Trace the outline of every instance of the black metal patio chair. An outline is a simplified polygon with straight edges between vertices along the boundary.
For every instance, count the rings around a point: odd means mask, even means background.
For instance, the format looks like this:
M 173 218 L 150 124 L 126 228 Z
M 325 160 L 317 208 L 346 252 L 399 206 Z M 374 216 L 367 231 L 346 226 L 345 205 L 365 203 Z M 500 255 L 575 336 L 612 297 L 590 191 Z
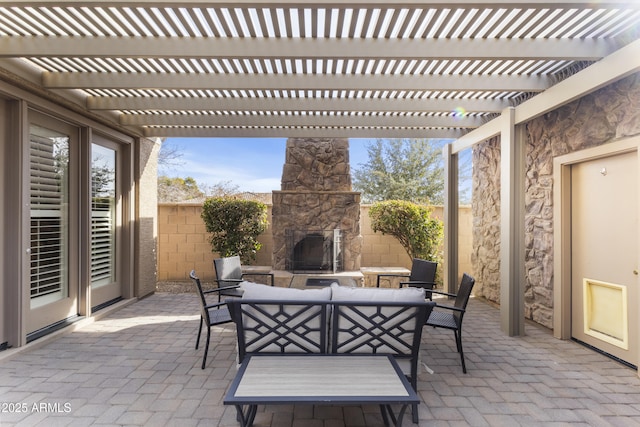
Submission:
M 448 293 L 435 290 L 431 291 L 436 294 L 444 295 L 455 299 L 453 305 L 444 305 L 436 302 L 436 307 L 431 313 L 426 322 L 429 326 L 453 330 L 456 342 L 457 351 L 459 352 L 463 371 L 463 373 L 467 373 L 466 369 L 462 343 L 462 323 L 466 308 L 476 279 L 464 273 L 457 294 Z
M 206 299 L 206 295 L 213 293 L 219 294 L 222 288 L 216 288 L 204 291 L 200 280 L 196 274 L 195 270 L 190 271 L 190 277 L 196 285 L 198 292 L 201 307 L 200 324 L 195 348 L 198 349 L 203 325 L 206 324 L 207 328 L 207 336 L 202 365 L 203 370 L 205 367 L 210 342 L 211 328 L 213 326 L 232 322 L 228 308 L 224 302 L 209 304 Z
M 214 259 L 214 267 L 216 274 L 216 281 L 221 290 L 218 294 L 218 301 L 221 301 L 222 296 L 242 297 L 242 290 L 239 285 L 244 279 L 245 276 L 265 276 L 269 282 L 269 285 L 274 286 L 274 277 L 273 273 L 257 272 L 243 273 L 242 268 L 241 261 L 239 256 L 233 256 Z
M 418 258 L 414 258 L 412 261 L 412 267 L 409 275 L 395 274 L 378 274 L 377 279 L 376 286 L 380 288 L 380 282 L 382 278 L 390 279 L 396 277 L 404 277 L 409 279 L 405 281 L 401 281 L 399 285 L 400 287 L 407 286 L 420 287 L 424 288 L 426 292 L 425 295 L 426 299 L 431 300 L 432 298 L 430 291 L 435 287 L 435 283 L 437 267 L 438 263 Z

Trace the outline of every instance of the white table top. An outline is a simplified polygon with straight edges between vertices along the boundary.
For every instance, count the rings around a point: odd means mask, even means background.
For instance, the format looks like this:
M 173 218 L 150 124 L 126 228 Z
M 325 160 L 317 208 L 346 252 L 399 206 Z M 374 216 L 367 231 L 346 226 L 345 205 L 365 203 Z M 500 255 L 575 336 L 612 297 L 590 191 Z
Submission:
M 369 355 L 279 355 L 277 356 L 252 356 L 245 360 L 229 393 L 226 400 L 261 401 L 265 399 L 300 401 L 325 400 L 329 401 L 376 400 L 390 400 L 411 401 L 418 398 L 392 357 Z

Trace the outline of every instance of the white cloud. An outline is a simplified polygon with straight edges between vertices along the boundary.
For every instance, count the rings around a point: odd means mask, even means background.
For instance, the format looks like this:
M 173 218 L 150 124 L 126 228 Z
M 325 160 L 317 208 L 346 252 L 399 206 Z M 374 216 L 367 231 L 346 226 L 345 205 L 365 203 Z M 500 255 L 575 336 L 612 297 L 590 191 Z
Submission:
M 230 182 L 232 186 L 237 186 L 241 191 L 260 192 L 269 192 L 273 190 L 279 190 L 281 186 L 280 182 L 281 180 L 280 173 L 276 175 L 275 171 L 267 170 L 260 168 L 219 162 L 198 161 L 193 159 L 185 160 L 185 165 L 180 171 L 176 171 L 180 177 L 192 177 L 199 183 L 212 186 L 224 182 Z M 270 172 L 266 176 L 265 172 Z

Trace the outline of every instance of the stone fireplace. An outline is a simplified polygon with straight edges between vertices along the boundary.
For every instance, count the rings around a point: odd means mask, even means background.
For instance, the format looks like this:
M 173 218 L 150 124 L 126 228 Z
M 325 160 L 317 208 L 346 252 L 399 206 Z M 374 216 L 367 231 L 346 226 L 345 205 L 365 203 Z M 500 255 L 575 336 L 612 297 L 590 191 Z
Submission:
M 288 138 L 280 191 L 273 191 L 272 225 L 274 246 L 273 259 L 273 270 L 285 270 L 297 273 L 333 273 L 345 271 L 359 271 L 362 239 L 360 232 L 360 193 L 351 191 L 348 138 Z

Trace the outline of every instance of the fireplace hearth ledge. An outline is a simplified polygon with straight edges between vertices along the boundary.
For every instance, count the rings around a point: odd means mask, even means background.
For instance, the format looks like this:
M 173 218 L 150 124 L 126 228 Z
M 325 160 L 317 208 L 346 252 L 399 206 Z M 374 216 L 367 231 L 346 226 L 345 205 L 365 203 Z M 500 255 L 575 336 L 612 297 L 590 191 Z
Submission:
M 276 286 L 285 287 L 289 287 L 302 289 L 312 288 L 316 286 L 306 286 L 307 279 L 323 279 L 321 280 L 334 279 L 342 286 L 357 287 L 364 287 L 364 274 L 360 271 L 347 271 L 335 273 L 319 273 L 315 274 L 311 273 L 293 273 L 289 271 L 281 270 L 273 270 L 274 278 Z

